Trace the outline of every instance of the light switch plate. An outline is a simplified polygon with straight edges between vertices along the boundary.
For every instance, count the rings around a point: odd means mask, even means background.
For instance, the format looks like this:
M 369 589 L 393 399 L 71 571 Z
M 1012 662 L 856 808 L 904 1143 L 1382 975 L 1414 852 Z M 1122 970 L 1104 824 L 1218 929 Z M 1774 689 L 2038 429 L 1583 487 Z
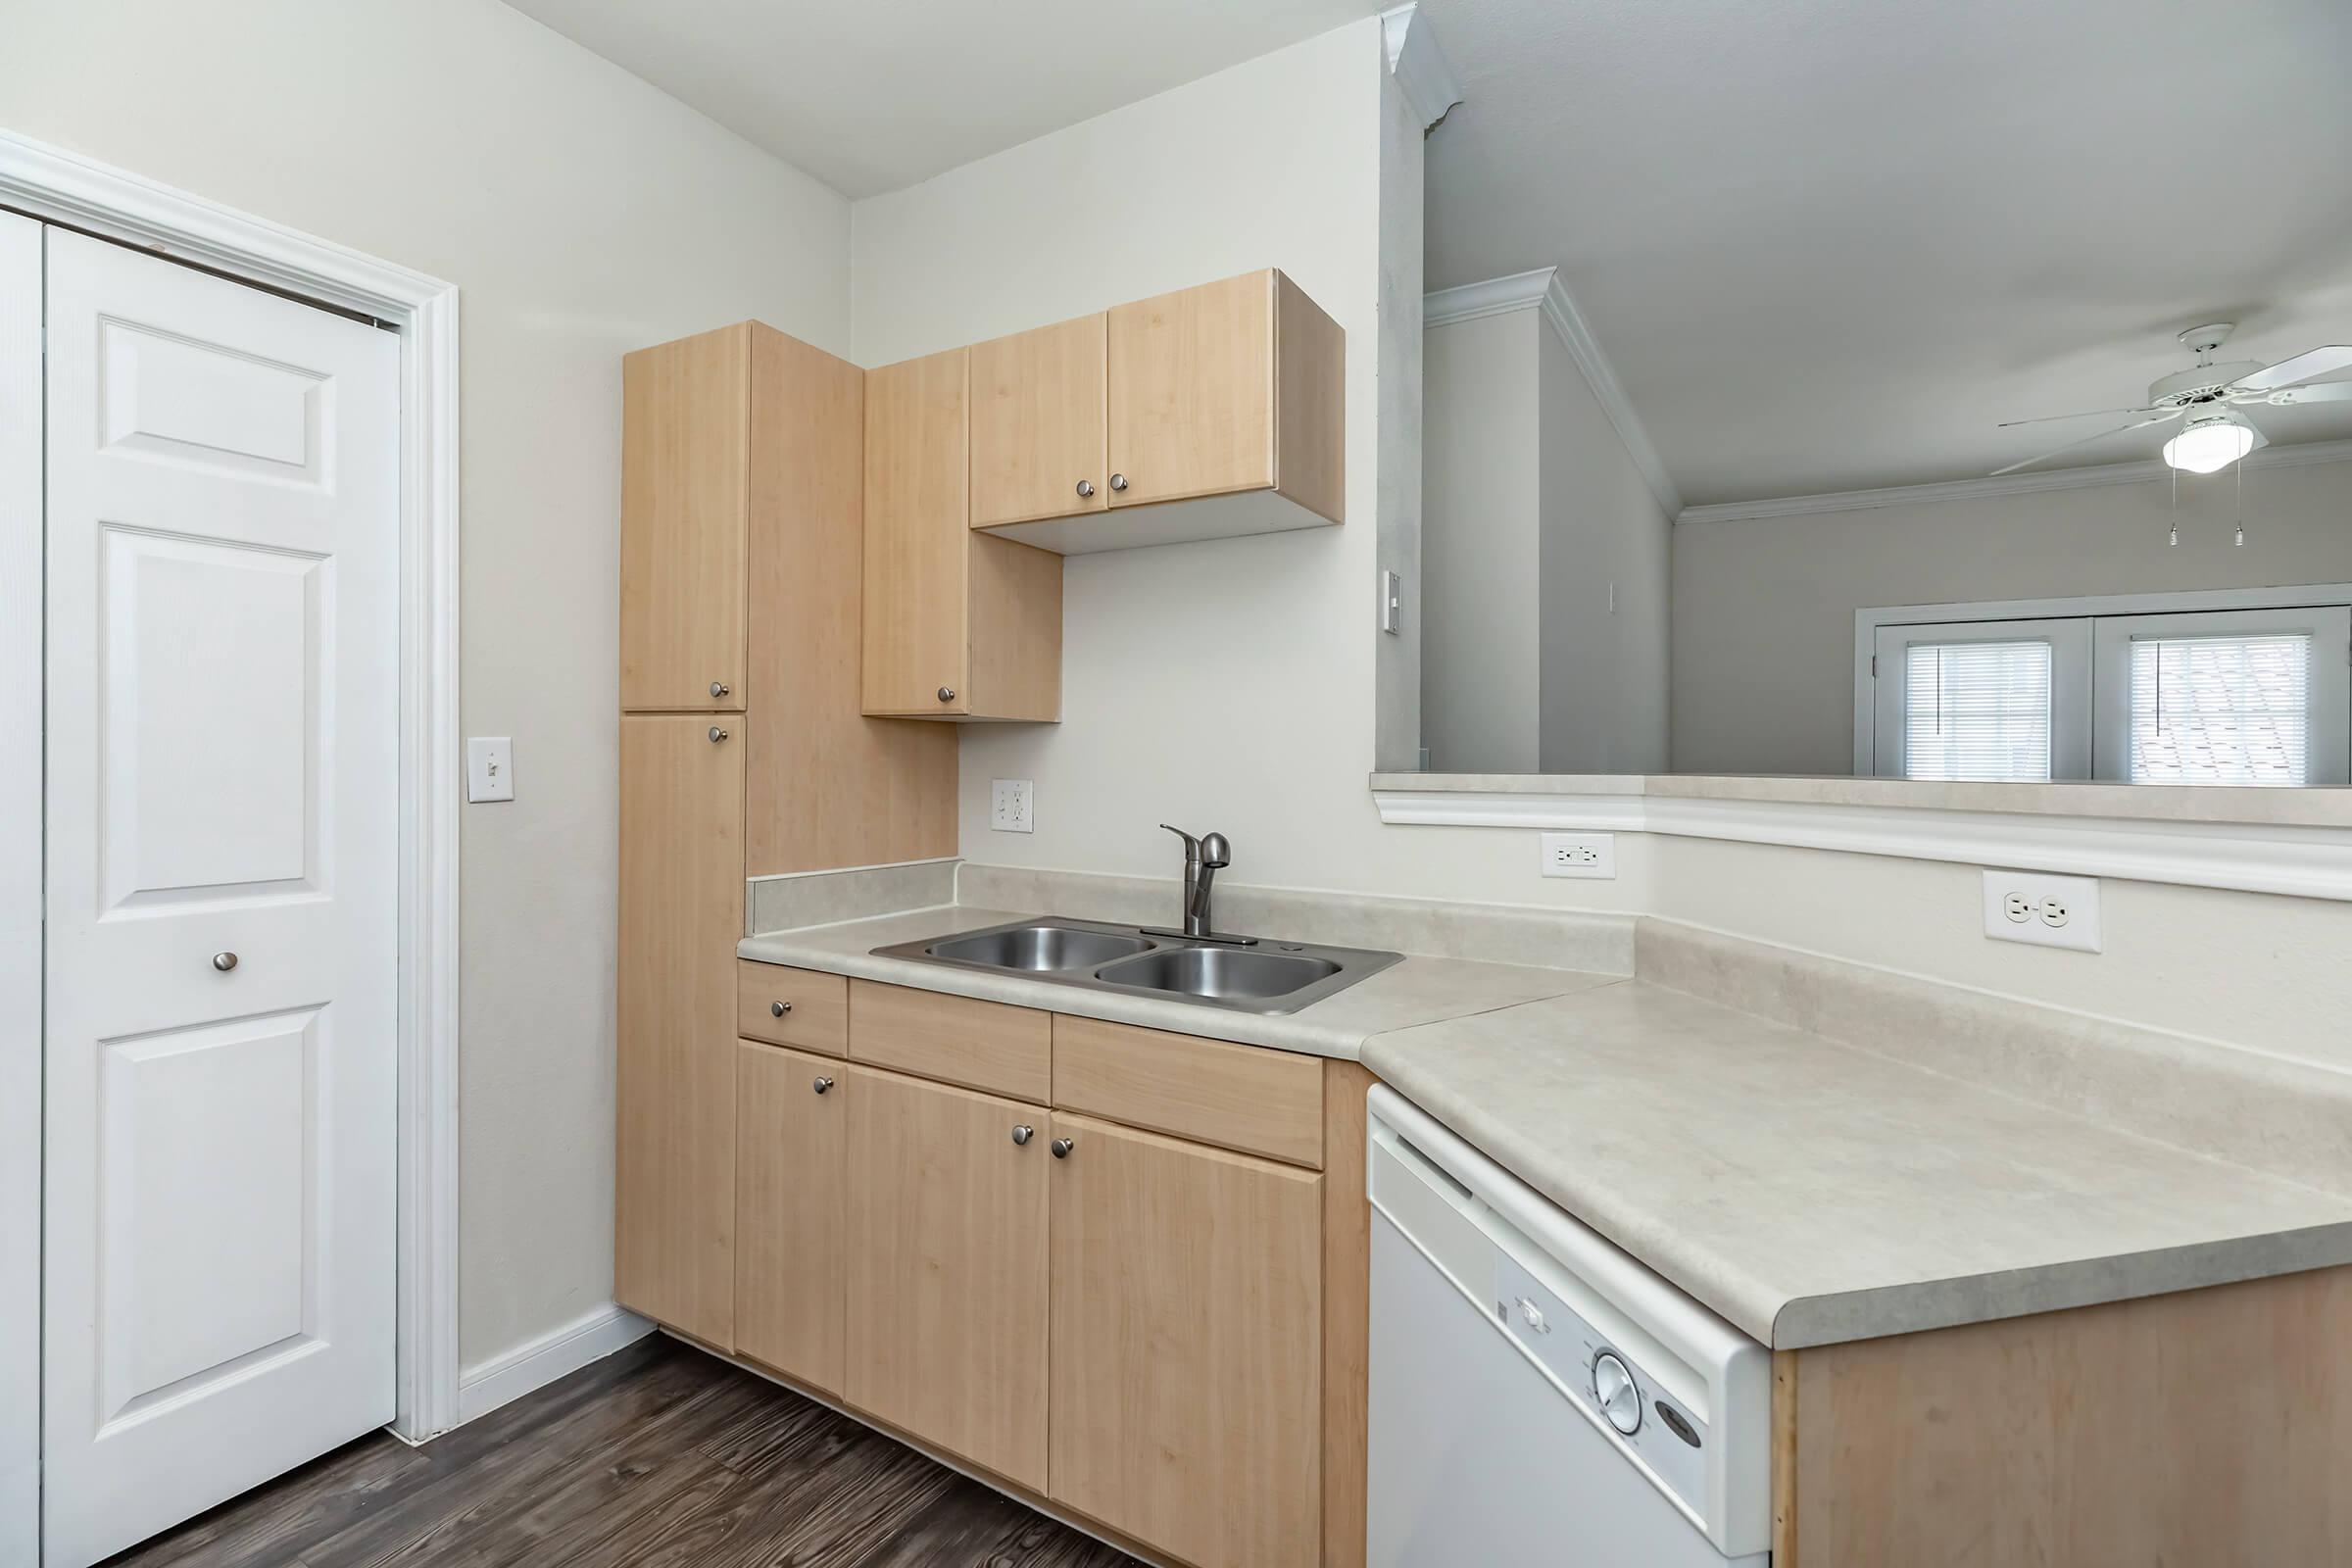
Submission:
M 474 737 L 467 740 L 467 802 L 472 803 L 508 802 L 514 798 L 511 737 Z
M 1381 628 L 1384 633 L 1400 636 L 1402 612 L 1401 599 L 1402 587 L 1400 573 L 1384 569 L 1381 574 Z
M 2098 883 L 2096 878 L 1987 869 L 1983 872 L 1984 932 L 1989 939 L 2095 953 L 2103 951 Z
M 1033 833 L 1033 783 L 1025 779 L 992 779 L 992 800 L 991 828 L 996 831 L 1025 833 Z

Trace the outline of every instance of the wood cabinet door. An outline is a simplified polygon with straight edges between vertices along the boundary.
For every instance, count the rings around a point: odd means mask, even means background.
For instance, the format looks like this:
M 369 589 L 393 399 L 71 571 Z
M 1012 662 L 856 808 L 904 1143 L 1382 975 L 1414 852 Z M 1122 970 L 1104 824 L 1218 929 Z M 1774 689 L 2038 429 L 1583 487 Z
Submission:
M 1081 514 L 1104 510 L 1110 500 L 1104 464 L 1105 316 L 1098 314 L 975 345 L 970 351 L 971 527 Z
M 1275 483 L 1274 331 L 1273 276 L 1260 271 L 1114 308 L 1107 313 L 1107 455 L 1114 507 L 1271 487 Z
M 616 1004 L 617 1097 L 615 1296 L 619 1303 L 723 1349 L 733 1347 L 736 1086 L 736 946 L 743 927 L 743 753 L 742 742 L 711 715 L 624 715 L 620 720 L 620 814 Z
M 968 711 L 969 638 L 967 350 L 958 350 L 877 368 L 866 374 L 862 661 L 863 709 L 873 714 L 956 714 Z
M 1058 1113 L 1053 1133 L 1072 1143 L 1067 1157 L 1054 1160 L 1050 1496 L 1200 1568 L 1252 1568 L 1316 1561 L 1321 1530 L 1321 1184 L 1318 1173 Z
M 620 706 L 627 710 L 741 711 L 747 699 L 747 650 L 749 336 L 740 324 L 632 353 L 624 357 L 620 591 Z
M 850 1065 L 842 1073 L 849 1091 L 848 1345 L 844 1396 L 851 1404 L 1010 1481 L 1042 1493 L 1047 1480 L 1048 1113 L 1036 1105 Z M 1014 1141 L 1019 1126 L 1033 1130 L 1023 1143 Z
M 736 1346 L 738 1352 L 833 1394 L 841 1390 L 845 1337 L 847 1098 L 841 1062 L 748 1040 L 737 1047 Z

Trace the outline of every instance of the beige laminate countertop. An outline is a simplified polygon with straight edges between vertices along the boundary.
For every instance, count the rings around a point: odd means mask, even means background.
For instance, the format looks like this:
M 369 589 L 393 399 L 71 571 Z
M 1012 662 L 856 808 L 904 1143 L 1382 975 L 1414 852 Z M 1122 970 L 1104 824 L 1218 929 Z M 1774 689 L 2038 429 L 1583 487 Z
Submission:
M 1259 1015 L 1190 1003 L 1129 996 L 1002 974 L 874 956 L 870 949 L 1032 918 L 1023 911 L 947 906 L 751 937 L 739 943 L 739 956 L 973 998 L 1326 1056 L 1357 1060 L 1368 1038 L 1381 1033 L 1615 983 L 1621 978 L 1570 970 L 1413 956 L 1292 1015 Z
M 1262 1016 L 874 956 L 871 948 L 1021 919 L 1017 911 L 944 907 L 745 939 L 742 957 L 1363 1062 L 1383 1080 L 1565 1209 L 1759 1342 L 1786 1349 L 1958 1325 L 2352 1262 L 2352 1200 L 1922 1069 L 1656 985 L 1576 971 L 1413 956 L 1292 1016 Z

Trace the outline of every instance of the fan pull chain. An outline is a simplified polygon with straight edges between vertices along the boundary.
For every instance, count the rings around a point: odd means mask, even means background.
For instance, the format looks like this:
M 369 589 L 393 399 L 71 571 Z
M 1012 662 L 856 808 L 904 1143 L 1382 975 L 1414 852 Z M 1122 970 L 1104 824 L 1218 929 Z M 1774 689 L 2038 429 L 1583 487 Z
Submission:
M 2168 467 L 2171 495 L 2171 506 L 2173 516 L 2168 535 L 2168 547 L 2177 547 L 2179 542 L 2179 533 L 2177 520 L 2179 469 L 2175 467 Z
M 2235 465 L 2236 486 L 2236 523 L 2233 543 L 2236 548 L 2243 548 L 2245 541 L 2245 531 L 2243 525 L 2244 460 L 2242 455 Z

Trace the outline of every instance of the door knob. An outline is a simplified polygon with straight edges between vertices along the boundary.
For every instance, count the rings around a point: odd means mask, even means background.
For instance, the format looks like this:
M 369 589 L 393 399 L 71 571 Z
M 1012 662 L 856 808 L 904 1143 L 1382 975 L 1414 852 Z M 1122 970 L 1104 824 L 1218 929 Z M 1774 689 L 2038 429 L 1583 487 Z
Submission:
M 943 686 L 937 689 L 937 700 L 944 704 L 954 702 L 956 696 L 956 691 L 951 687 Z
M 708 731 L 709 740 L 714 744 L 723 742 L 729 738 L 729 731 L 724 728 L 713 725 Z
M 1080 479 L 1075 486 L 1077 496 L 1081 498 L 1091 498 L 1095 492 L 1095 487 L 1092 481 L 1087 479 Z
M 771 1015 L 780 1018 L 784 1016 L 792 1010 L 792 1004 L 786 1001 L 779 1000 L 771 1002 L 770 1006 Z
M 1016 1146 L 1025 1147 L 1030 1143 L 1034 1135 L 1034 1128 L 1027 1124 L 1017 1124 L 1011 1130 L 1011 1139 Z
M 710 696 L 714 698 L 722 698 L 729 695 L 730 688 L 726 683 L 715 680 L 710 683 L 709 690 Z
M 1115 492 L 1123 492 L 1129 488 L 1129 482 L 1123 473 L 1113 473 L 1109 480 L 1110 488 Z
M 1054 1140 L 1050 1147 L 1054 1157 L 1060 1159 L 1067 1158 L 1074 1148 L 1074 1139 L 1066 1137 Z
M 218 971 L 224 973 L 234 970 L 238 966 L 239 956 L 235 952 L 224 952 L 215 954 L 211 960 L 213 967 Z
M 814 1093 L 820 1096 L 826 1094 L 834 1085 L 834 1079 L 828 1076 L 817 1076 L 813 1081 L 812 1088 Z

